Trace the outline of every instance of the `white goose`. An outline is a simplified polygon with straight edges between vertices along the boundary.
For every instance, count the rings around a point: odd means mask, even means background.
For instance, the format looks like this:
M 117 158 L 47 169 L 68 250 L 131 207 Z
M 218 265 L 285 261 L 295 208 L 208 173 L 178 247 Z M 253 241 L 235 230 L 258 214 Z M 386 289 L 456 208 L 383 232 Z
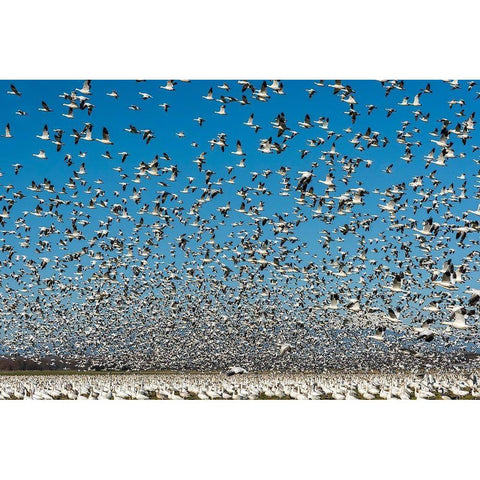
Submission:
M 367 338 L 371 338 L 378 341 L 384 341 L 384 338 L 386 327 L 380 326 L 378 327 L 377 328 L 375 333 L 376 334 L 367 336 Z
M 216 114 L 223 115 L 227 115 L 226 111 L 225 107 L 226 108 L 224 104 L 222 104 L 219 109 L 220 110 L 213 112 Z
M 313 126 L 311 122 L 310 116 L 307 114 L 306 113 L 304 121 L 299 121 L 298 124 L 301 127 L 307 129 L 312 128 Z
M 467 210 L 468 213 L 471 214 L 475 215 L 480 216 L 480 203 L 479 203 L 476 210 Z
M 11 138 L 14 136 L 11 134 L 10 125 L 8 122 L 5 128 L 5 134 L 0 136 L 6 138 Z
M 175 90 L 174 85 L 175 85 L 178 83 L 172 80 L 168 80 L 165 86 L 160 86 L 160 88 L 161 88 L 168 91 L 173 91 Z
M 246 155 L 243 151 L 240 140 L 238 140 L 236 144 L 236 150 L 233 152 L 231 152 L 232 154 L 240 156 L 244 156 Z
M 457 290 L 457 287 L 454 286 L 454 282 L 450 271 L 447 271 L 443 273 L 441 280 L 432 281 L 433 285 L 437 285 L 448 290 Z
M 467 310 L 462 306 L 457 306 L 452 309 L 452 313 L 454 317 L 454 321 L 450 322 L 440 322 L 444 325 L 446 325 L 456 329 L 465 330 L 473 328 L 472 326 L 467 325 L 465 319 L 465 315 L 467 314 Z
M 418 339 L 422 339 L 428 342 L 432 341 L 436 333 L 435 331 L 430 328 L 429 327 L 429 326 L 431 322 L 429 321 L 424 321 L 421 327 L 413 327 L 413 331 L 417 332 L 417 337 Z
M 333 93 L 335 94 L 346 89 L 346 87 L 342 85 L 341 80 L 335 80 L 335 82 L 336 83 L 327 85 L 329 87 L 334 89 L 334 91 Z
M 415 96 L 413 102 L 409 105 L 414 106 L 421 106 L 420 100 L 421 92 L 416 95 Z
M 392 322 L 397 323 L 401 323 L 400 316 L 400 311 L 401 313 L 400 307 L 398 307 L 395 309 L 389 307 L 387 312 L 386 319 L 387 319 Z
M 69 108 L 67 113 L 62 113 L 62 117 L 63 116 L 67 118 L 72 119 L 74 118 L 74 113 L 73 115 L 74 110 L 71 108 Z
M 44 140 L 50 140 L 49 132 L 48 130 L 48 126 L 45 124 L 43 128 L 42 135 L 36 135 L 37 138 Z
M 7 90 L 7 94 L 19 96 L 23 95 L 22 94 L 22 93 L 18 91 L 16 87 L 12 84 L 11 83 L 10 88 L 12 90 L 8 91 Z
M 333 293 L 330 297 L 330 304 L 327 305 L 322 308 L 327 309 L 337 310 L 340 308 L 338 304 L 339 300 L 339 294 L 337 293 Z
M 38 109 L 39 111 L 48 112 L 52 112 L 53 110 L 45 103 L 47 102 L 42 101 L 42 107 L 39 107 Z
M 408 293 L 408 291 L 403 289 L 402 288 L 402 284 L 403 278 L 399 275 L 395 275 L 393 282 L 391 286 L 387 286 L 384 288 L 386 288 L 393 292 L 399 292 Z
M 213 88 L 210 88 L 206 96 L 202 96 L 203 99 L 210 100 L 214 100 L 213 93 Z
M 32 154 L 32 155 L 40 159 L 47 159 L 47 158 L 46 154 L 44 150 L 40 150 L 39 153 L 35 154 L 36 153 Z
M 254 94 L 257 100 L 263 101 L 266 102 L 270 97 L 267 92 L 267 85 L 266 81 L 264 81 L 260 89 L 255 91 Z
M 113 145 L 113 142 L 110 140 L 109 133 L 106 127 L 103 127 L 102 136 L 102 138 L 100 139 L 96 139 L 96 141 L 98 141 L 101 143 L 106 144 Z
M 84 95 L 90 95 L 91 93 L 91 80 L 85 80 L 81 89 L 76 88 L 76 90 Z

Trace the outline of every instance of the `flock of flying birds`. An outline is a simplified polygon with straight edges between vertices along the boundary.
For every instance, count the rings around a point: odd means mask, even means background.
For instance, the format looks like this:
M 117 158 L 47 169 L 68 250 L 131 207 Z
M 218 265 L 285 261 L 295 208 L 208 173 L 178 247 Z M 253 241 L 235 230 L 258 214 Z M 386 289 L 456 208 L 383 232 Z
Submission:
M 434 81 L 417 88 L 415 81 L 225 81 L 148 81 L 85 81 L 73 89 L 44 99 L 42 88 L 47 82 L 16 82 L 0 93 L 2 132 L 0 139 L 0 251 L 1 271 L 0 354 L 38 359 L 53 357 L 113 369 L 229 369 L 234 373 L 257 370 L 316 370 L 320 369 L 385 370 L 418 367 L 453 368 L 473 364 L 478 353 L 480 192 L 480 160 L 476 156 L 475 81 Z M 40 117 L 36 136 L 30 135 L 26 122 Z M 34 84 L 39 105 L 23 99 Z

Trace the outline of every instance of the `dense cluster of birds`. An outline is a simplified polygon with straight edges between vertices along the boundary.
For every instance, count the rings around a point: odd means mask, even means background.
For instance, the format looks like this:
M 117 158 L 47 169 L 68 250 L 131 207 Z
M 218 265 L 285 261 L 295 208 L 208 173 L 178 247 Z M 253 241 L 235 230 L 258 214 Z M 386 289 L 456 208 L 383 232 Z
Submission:
M 416 81 L 308 81 L 253 81 L 201 82 L 188 80 L 113 82 L 87 80 L 72 90 L 42 97 L 46 82 L 15 82 L 0 94 L 2 133 L 0 140 L 0 253 L 1 269 L 0 354 L 33 358 L 52 356 L 96 363 L 104 368 L 155 369 L 226 369 L 232 365 L 241 370 L 377 369 L 410 368 L 417 365 L 438 368 L 468 363 L 478 355 L 480 175 L 475 132 L 475 81 L 435 81 L 418 88 Z M 33 138 L 26 133 L 39 114 L 43 117 Z M 23 99 L 34 84 L 39 105 Z M 137 88 L 136 97 L 124 99 L 126 84 Z M 208 87 L 197 95 L 199 85 Z
M 273 400 L 277 399 L 296 400 L 422 400 L 480 399 L 480 387 L 477 373 L 439 373 L 417 374 L 407 373 L 391 375 L 383 374 L 351 374 L 330 372 L 321 374 L 301 373 L 270 373 L 250 374 L 228 378 L 220 374 L 205 373 L 145 374 L 101 374 L 0 376 L 0 400 Z

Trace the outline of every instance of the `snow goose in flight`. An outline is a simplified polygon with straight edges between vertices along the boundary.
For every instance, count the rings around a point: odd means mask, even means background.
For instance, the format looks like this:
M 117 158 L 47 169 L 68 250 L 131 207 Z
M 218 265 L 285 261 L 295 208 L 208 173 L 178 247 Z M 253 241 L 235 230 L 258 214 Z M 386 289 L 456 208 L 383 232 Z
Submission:
M 42 101 L 42 107 L 39 107 L 38 109 L 39 111 L 48 112 L 52 112 L 53 110 L 47 105 L 45 101 Z
M 11 138 L 14 136 L 11 134 L 10 125 L 8 122 L 7 125 L 5 127 L 5 134 L 0 136 L 6 138 Z
M 420 100 L 421 92 L 416 95 L 415 96 L 413 102 L 409 105 L 414 106 L 421 106 Z
M 356 104 L 358 103 L 352 95 L 347 95 L 343 93 L 341 95 L 341 101 L 342 101 L 352 106 Z
M 160 105 L 158 106 L 163 108 L 165 112 L 168 112 L 168 110 L 170 107 L 170 105 L 166 103 L 161 103 L 163 104 L 158 104 Z
M 213 112 L 216 114 L 223 115 L 227 115 L 225 108 L 226 108 L 224 104 L 222 104 L 219 109 L 220 110 Z
M 253 122 L 254 116 L 253 112 L 249 117 L 247 121 L 242 123 L 247 126 L 252 127 L 254 126 Z
M 400 316 L 400 307 L 398 307 L 395 309 L 389 307 L 387 313 L 386 318 L 390 321 L 397 323 L 401 323 Z
M 378 204 L 379 208 L 385 211 L 392 213 L 396 212 L 397 208 L 396 202 L 394 199 L 390 199 L 388 203 L 384 205 L 380 204 Z
M 213 88 L 210 88 L 206 96 L 202 96 L 203 99 L 210 100 L 214 100 L 213 93 Z
M 7 94 L 15 95 L 17 96 L 21 96 L 22 94 L 22 93 L 18 91 L 16 87 L 12 84 L 11 83 L 10 88 L 12 90 L 8 91 L 7 90 Z
M 116 90 L 112 90 L 112 92 L 106 93 L 106 95 L 112 97 L 116 99 L 118 99 L 119 96 Z
M 332 293 L 330 297 L 330 304 L 323 307 L 324 309 L 328 309 L 337 310 L 340 308 L 338 304 L 339 300 L 339 294 L 337 293 Z
M 269 137 L 271 138 L 261 140 L 260 143 L 260 147 L 256 150 L 258 150 L 263 153 L 273 153 L 272 146 L 272 137 Z
M 346 87 L 342 85 L 341 80 L 335 80 L 335 82 L 332 86 L 332 84 L 326 86 L 333 88 L 334 89 L 333 93 L 336 94 L 341 91 L 346 90 Z
M 423 306 L 423 310 L 431 312 L 436 313 L 440 312 L 440 307 L 439 309 L 438 304 L 436 301 L 432 301 L 430 304 L 424 307 Z
M 308 185 L 311 181 L 315 175 L 313 172 L 313 170 L 311 171 L 301 171 L 297 172 L 302 175 L 296 180 L 298 180 L 298 184 L 296 190 L 298 190 L 305 191 Z
M 318 182 L 330 187 L 334 186 L 334 181 L 333 183 L 334 177 L 330 172 L 328 175 L 327 173 L 325 180 L 319 180 Z
M 81 89 L 76 88 L 76 90 L 84 95 L 90 95 L 91 93 L 91 80 L 85 80 Z
M 330 155 L 331 157 L 335 156 L 337 157 L 340 155 L 339 152 L 336 151 L 336 146 L 335 141 L 332 145 L 330 150 L 328 151 L 323 151 L 322 153 L 325 155 Z
M 47 159 L 47 157 L 44 150 L 40 150 L 38 154 L 31 154 L 34 156 L 41 159 Z
M 237 83 L 241 85 L 242 85 L 242 93 L 249 89 L 250 89 L 253 93 L 255 89 L 251 82 L 250 82 L 246 80 L 239 80 Z
M 42 135 L 36 135 L 37 138 L 44 140 L 50 140 L 49 132 L 48 130 L 48 126 L 45 124 L 43 128 Z
M 449 139 L 448 135 L 444 134 L 442 134 L 440 140 L 431 139 L 431 142 L 436 144 L 441 147 L 444 148 L 448 147 L 450 145 L 448 141 Z
M 462 306 L 457 306 L 452 309 L 452 314 L 454 317 L 454 321 L 450 322 L 440 322 L 444 325 L 446 325 L 456 329 L 465 330 L 473 328 L 472 326 L 467 325 L 465 319 L 465 315 L 470 314 L 474 314 L 476 311 L 468 311 Z
M 356 298 L 349 300 L 350 301 L 346 304 L 346 308 L 351 311 L 358 312 L 361 310 L 360 302 L 358 298 Z
M 424 340 L 427 342 L 431 342 L 434 338 L 436 332 L 430 328 L 429 327 L 430 323 L 434 323 L 434 320 L 426 320 L 422 325 L 421 327 L 413 327 L 414 331 L 417 332 L 417 338 L 420 339 Z
M 69 108 L 67 113 L 62 113 L 62 117 L 63 116 L 67 118 L 72 119 L 74 118 L 74 113 L 72 112 L 74 112 L 73 108 Z
M 273 80 L 271 84 L 269 85 L 267 85 L 267 87 L 273 90 L 277 90 L 281 89 L 280 85 L 280 81 L 278 80 Z
M 384 341 L 384 337 L 386 329 L 386 327 L 382 326 L 378 326 L 380 327 L 377 327 L 374 335 L 370 335 L 366 337 L 369 338 L 371 338 L 378 341 Z
M 427 94 L 431 94 L 432 92 L 430 85 L 430 83 L 427 83 L 426 87 L 423 89 L 423 93 Z
M 278 94 L 282 95 L 286 93 L 283 90 L 283 83 L 278 80 L 274 80 L 273 79 L 272 84 L 266 86 L 271 89 L 277 94 Z
M 165 86 L 160 86 L 160 88 L 170 91 L 174 91 L 175 90 L 174 85 L 175 85 L 178 83 L 172 80 L 168 80 Z
M 95 140 L 105 144 L 113 145 L 113 142 L 110 140 L 109 133 L 106 127 L 103 127 L 102 136 L 102 138 L 101 139 L 97 139 Z
M 477 210 L 468 210 L 467 213 L 472 214 L 479 216 L 480 216 L 480 202 L 477 207 Z
M 264 101 L 264 102 L 268 100 L 270 97 L 267 92 L 267 85 L 266 81 L 264 81 L 260 89 L 255 91 L 254 94 L 254 95 L 257 100 Z
M 4 224 L 4 221 L 10 218 L 9 212 L 8 211 L 6 207 L 4 205 L 2 212 L 1 214 L 0 212 L 0 216 L 1 220 L 0 223 L 3 227 Z
M 236 144 L 236 151 L 230 153 L 240 156 L 244 156 L 247 155 L 243 152 L 240 140 L 238 140 Z
M 313 127 L 311 121 L 309 114 L 306 114 L 305 117 L 304 121 L 299 121 L 298 124 L 301 127 L 306 129 L 311 128 Z
M 457 290 L 457 287 L 454 286 L 454 282 L 452 278 L 452 273 L 449 271 L 443 272 L 442 279 L 438 281 L 438 280 L 431 282 L 435 285 L 437 285 L 448 290 Z
M 400 274 L 396 274 L 394 278 L 392 286 L 388 286 L 384 287 L 386 288 L 393 292 L 399 292 L 408 293 L 408 291 L 402 289 L 402 277 Z
M 245 95 L 242 95 L 242 98 L 239 100 L 237 101 L 241 104 L 240 105 L 244 106 L 245 105 L 250 104 L 250 103 Z
M 240 159 L 239 163 L 234 166 L 236 166 L 240 168 L 245 168 L 245 159 L 244 157 Z
M 440 226 L 440 225 L 437 224 L 433 222 L 433 218 L 431 217 L 429 218 L 423 222 L 423 225 L 422 230 L 415 228 L 413 228 L 413 230 L 423 235 L 432 235 L 436 234 Z
M 83 136 L 80 136 L 81 139 L 87 141 L 92 141 L 94 140 L 92 136 L 92 128 L 93 128 L 92 124 L 88 123 L 87 123 L 84 128 L 82 132 Z

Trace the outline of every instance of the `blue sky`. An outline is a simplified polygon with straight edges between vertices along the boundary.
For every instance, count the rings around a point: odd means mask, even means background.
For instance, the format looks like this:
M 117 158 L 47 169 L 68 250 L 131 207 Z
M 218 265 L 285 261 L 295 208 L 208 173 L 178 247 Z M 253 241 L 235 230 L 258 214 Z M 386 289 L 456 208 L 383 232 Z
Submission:
M 354 124 L 346 113 L 348 106 L 328 85 L 334 82 L 327 80 L 322 88 L 312 81 L 283 81 L 285 95 L 277 95 L 269 88 L 269 102 L 260 102 L 245 92 L 250 104 L 230 103 L 226 105 L 227 115 L 216 115 L 221 103 L 202 99 L 211 86 L 216 100 L 223 94 L 241 99 L 241 86 L 234 80 L 226 80 L 231 91 L 219 89 L 224 80 L 178 81 L 174 91 L 161 90 L 166 81 L 145 81 L 93 80 L 89 102 L 95 105 L 92 114 L 76 109 L 74 119 L 63 118 L 68 101 L 58 96 L 82 87 L 83 80 L 45 81 L 15 80 L 0 82 L 1 131 L 9 122 L 13 138 L 0 138 L 2 200 L 0 210 L 20 190 L 26 197 L 15 201 L 4 228 L 3 243 L 14 246 L 15 253 L 39 263 L 41 257 L 61 257 L 88 245 L 101 220 L 112 215 L 111 206 L 124 198 L 126 208 L 135 221 L 113 222 L 108 235 L 127 238 L 140 217 L 139 210 L 145 204 L 152 210 L 154 199 L 165 191 L 178 196 L 177 200 L 166 200 L 170 213 L 177 207 L 184 208 L 183 218 L 193 202 L 199 199 L 206 175 L 192 161 L 202 152 L 207 152 L 204 169 L 213 171 L 212 179 L 223 192 L 201 207 L 199 215 L 215 228 L 215 243 L 225 247 L 225 241 L 234 243 L 220 254 L 231 258 L 230 249 L 239 243 L 238 231 L 245 229 L 249 237 L 257 227 L 248 224 L 249 217 L 234 211 L 242 201 L 236 193 L 243 186 L 255 187 L 263 180 L 271 195 L 248 195 L 251 200 L 247 207 L 264 202 L 263 217 L 274 218 L 275 213 L 295 223 L 298 211 L 308 219 L 294 228 L 296 243 L 286 242 L 288 249 L 304 244 L 298 252 L 285 260 L 301 267 L 313 262 L 319 269 L 324 265 L 331 270 L 330 262 L 339 255 L 339 248 L 346 253 L 346 260 L 358 265 L 359 236 L 335 232 L 338 227 L 351 222 L 351 215 L 338 215 L 329 223 L 313 216 L 311 205 L 300 206 L 297 213 L 299 192 L 295 191 L 299 171 L 313 169 L 316 176 L 310 185 L 321 196 L 326 188 L 320 183 L 331 169 L 335 177 L 334 198 L 360 185 L 370 193 L 365 196 L 365 205 L 354 206 L 352 211 L 363 219 L 378 215 L 369 232 L 359 231 L 365 236 L 369 250 L 368 258 L 398 271 L 398 267 L 387 260 L 392 257 L 390 250 L 373 252 L 369 241 L 385 233 L 388 248 L 395 245 L 397 232 L 388 230 L 389 215 L 378 208 L 386 197 L 376 193 L 421 175 L 426 176 L 436 169 L 440 185 L 435 191 L 453 183 L 456 194 L 464 180 L 456 178 L 465 173 L 468 198 L 452 206 L 451 211 L 458 216 L 478 206 L 477 152 L 472 153 L 472 145 L 480 144 L 476 128 L 470 132 L 471 137 L 465 146 L 454 134 L 450 136 L 456 154 L 444 167 L 426 164 L 424 158 L 435 146 L 431 131 L 442 126 L 438 119 L 447 118 L 452 122 L 450 128 L 466 120 L 476 107 L 476 86 L 469 90 L 467 81 L 461 81 L 459 90 L 442 81 L 405 81 L 404 90 L 393 89 L 387 97 L 380 81 L 342 81 L 354 90 L 358 116 Z M 31 247 L 20 247 L 21 240 L 8 232 L 15 230 L 14 221 L 42 201 L 45 211 L 55 194 L 27 190 L 33 179 L 38 185 L 47 177 L 59 192 L 83 162 L 86 168 L 85 185 L 79 183 L 61 199 L 78 190 L 70 205 L 58 208 L 64 218 L 25 216 L 31 239 Z M 164 264 L 174 261 L 181 270 L 184 262 L 193 267 L 201 260 L 190 256 L 187 260 L 179 248 L 174 259 L 170 256 L 171 244 L 180 235 L 194 233 L 197 228 L 180 223 L 177 217 L 165 231 L 165 237 L 152 247 L 152 253 L 165 254 Z M 280 112 L 284 112 L 289 128 L 298 132 L 281 155 L 258 152 L 260 141 L 278 133 L 270 124 Z M 177 166 L 179 173 L 176 181 L 170 181 L 170 171 L 158 177 L 143 178 L 140 184 L 132 183 L 139 162 L 149 162 L 167 152 L 172 161 L 159 160 L 160 167 Z M 445 207 L 440 205 L 439 213 L 420 208 L 415 214 L 411 207 L 417 195 L 408 185 L 401 202 L 408 201 L 408 210 L 396 214 L 417 220 L 417 228 L 429 216 L 442 225 Z M 349 141 L 357 132 L 364 134 L 369 127 L 390 141 L 385 147 L 357 149 Z M 80 140 L 76 146 L 71 136 L 72 128 L 82 132 L 85 122 L 93 123 L 93 138 L 100 138 L 103 126 L 108 128 L 114 146 Z M 91 222 L 80 228 L 87 240 L 75 240 L 62 250 L 57 243 L 73 217 Z M 63 233 L 50 236 L 51 251 L 35 252 L 38 228 L 53 224 Z M 362 286 L 358 281 L 360 275 L 353 273 L 349 290 L 354 294 L 367 289 L 380 288 L 394 278 L 387 273 Z M 409 164 L 401 159 L 406 147 L 395 140 L 405 121 L 410 121 L 405 130 L 412 133 L 410 140 L 421 144 L 412 146 L 413 159 Z M 338 160 L 345 156 L 363 159 L 346 186 L 340 179 L 344 173 Z M 477 246 L 460 248 L 452 237 L 444 249 L 456 265 Z M 52 139 L 56 128 L 64 130 L 62 150 L 57 153 L 52 143 L 38 138 L 46 123 Z M 303 129 L 298 124 L 307 113 L 313 121 L 321 117 L 329 118 L 328 130 L 319 128 Z M 478 272 L 470 271 L 469 278 L 453 295 L 453 301 L 469 298 L 462 292 L 469 287 L 478 287 Z M 109 202 L 108 208 L 86 208 L 96 188 L 101 188 Z M 282 177 L 275 172 L 282 166 L 290 168 L 290 196 L 279 196 Z M 406 95 L 412 100 L 429 82 L 433 94 L 422 94 L 420 107 L 398 105 Z M 337 290 L 342 281 L 323 276 L 328 279 L 318 301 L 323 304 L 330 292 Z M 130 126 L 154 131 L 155 138 L 147 145 L 141 136 L 124 131 Z M 217 146 L 211 151 L 209 141 L 222 132 L 226 134 L 228 146 L 223 153 Z M 237 140 L 241 141 L 246 157 L 246 168 L 237 168 L 239 157 L 232 155 Z M 331 166 L 320 156 L 334 144 L 340 154 Z M 189 241 L 191 251 L 204 251 L 210 236 L 205 233 L 199 242 Z M 329 254 L 318 240 L 325 230 L 333 236 Z M 269 225 L 262 230 L 257 247 L 265 240 L 275 241 Z M 24 267 L 23 260 L 14 258 L 13 264 L 4 266 L 4 274 Z M 136 206 L 130 198 L 133 188 L 143 187 L 141 202 Z M 412 240 L 412 257 L 423 256 L 410 230 L 405 238 Z M 416 121 L 412 112 L 418 109 L 430 114 L 428 122 Z M 262 126 L 258 133 L 243 124 L 253 112 L 255 124 Z M 53 261 L 39 273 L 42 280 L 54 274 Z M 231 202 L 229 217 L 223 219 L 216 209 Z M 83 283 L 96 270 L 95 266 L 73 280 Z M 307 147 L 307 140 L 322 137 L 325 143 L 317 147 Z M 187 194 L 181 193 L 189 178 L 198 189 Z M 253 182 L 251 172 L 262 173 L 266 168 L 274 172 L 266 179 L 259 175 Z M 22 97 L 6 94 L 11 82 L 22 93 Z M 428 273 L 420 269 L 414 271 L 414 279 L 428 280 Z M 44 148 L 48 159 L 43 161 L 31 155 Z M 136 255 L 146 237 L 142 230 L 134 250 Z M 390 297 L 393 305 L 404 304 L 398 293 Z M 465 106 L 455 105 L 450 109 L 448 101 L 465 99 Z M 43 99 L 54 112 L 38 111 Z M 75 261 L 67 265 L 65 275 L 72 275 L 75 270 Z M 272 271 L 269 267 L 256 273 L 268 279 Z M 229 258 L 219 258 L 221 264 L 236 268 Z M 158 218 L 143 214 L 145 223 L 152 224 Z M 118 100 L 105 95 L 113 89 L 119 93 Z M 63 159 L 68 152 L 74 163 L 69 167 Z M 12 164 L 21 163 L 23 167 L 16 176 Z M 378 107 L 368 116 L 366 107 L 372 103 Z M 113 155 L 111 161 L 100 156 L 107 150 Z M 139 91 L 152 95 L 150 99 L 142 101 Z M 165 102 L 171 105 L 167 113 L 158 105 Z M 199 117 L 206 119 L 201 128 L 193 119 Z M 274 245 L 269 261 L 278 253 L 278 244 Z M 387 118 L 385 108 L 393 108 L 397 111 Z M 301 160 L 299 149 L 306 149 L 310 152 Z M 311 88 L 317 91 L 310 100 L 306 90 Z M 123 164 L 118 152 L 129 153 Z M 258 89 L 263 81 L 253 79 L 252 84 Z M 431 182 L 425 178 L 423 189 L 431 188 Z M 116 167 L 120 167 L 127 178 L 121 179 Z M 224 182 L 232 176 L 236 176 L 234 185 Z M 366 262 L 365 276 L 374 268 Z M 14 113 L 19 109 L 28 112 L 24 117 Z M 391 163 L 392 174 L 382 172 Z M 232 223 L 244 221 L 241 227 L 232 227 Z M 4 279 L 5 284 L 16 285 L 12 279 Z M 132 104 L 141 108 L 137 112 L 129 109 Z M 123 181 L 128 183 L 124 192 L 119 183 Z M 0 258 L 4 261 L 9 253 L 3 251 Z M 212 268 L 222 275 L 217 262 Z M 369 169 L 364 163 L 367 159 L 373 162 Z M 116 256 L 116 252 L 102 252 L 107 256 Z M 423 290 L 422 283 L 410 288 Z M 83 202 L 85 206 L 74 206 L 73 202 Z M 5 186 L 12 184 L 14 188 L 7 192 Z M 178 283 L 189 281 L 182 275 Z M 332 138 L 327 138 L 329 130 L 335 133 Z M 227 166 L 234 166 L 230 176 Z M 304 285 L 298 277 L 296 285 Z M 439 268 L 444 260 L 437 259 Z M 463 108 L 464 116 L 457 115 Z

